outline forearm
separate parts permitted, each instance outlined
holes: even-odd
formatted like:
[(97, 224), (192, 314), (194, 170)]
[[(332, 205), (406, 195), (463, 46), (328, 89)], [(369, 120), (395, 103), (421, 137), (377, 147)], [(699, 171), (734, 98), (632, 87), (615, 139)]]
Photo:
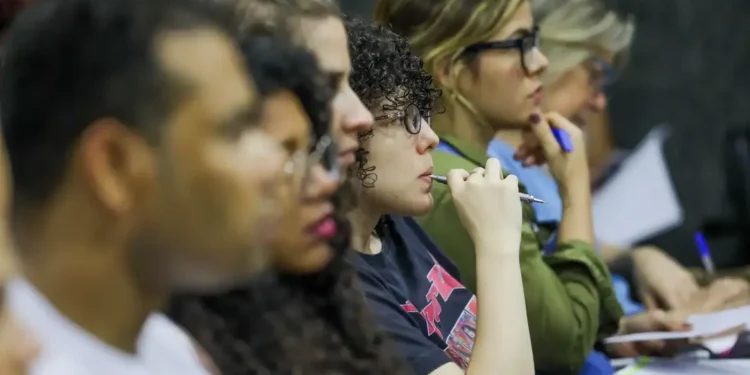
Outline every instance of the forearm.
[(535, 356), (535, 361), (539, 370), (559, 374), (574, 374), (579, 371), (598, 336), (601, 306), (599, 293), (591, 276), (583, 266), (578, 267), (574, 265), (558, 272), (548, 266), (541, 256), (527, 256), (522, 259), (522, 271), (525, 293), (526, 309), (530, 312), (529, 321), (530, 330)]
[[(524, 296), (524, 290), (518, 254), (510, 255), (477, 256), (477, 296), (478, 300), (477, 332), (467, 375), (482, 375), (501, 372), (512, 374), (534, 374), (534, 362)], [(478, 254), (499, 253), (497, 250), (477, 248)], [(479, 245), (482, 246), (503, 246), (497, 244)]]
[(585, 183), (579, 183), (571, 186), (560, 191), (563, 203), (563, 210), (562, 217), (558, 231), (558, 243), (561, 243), (573, 240), (578, 240), (593, 244), (594, 240), (592, 216), (590, 187)]

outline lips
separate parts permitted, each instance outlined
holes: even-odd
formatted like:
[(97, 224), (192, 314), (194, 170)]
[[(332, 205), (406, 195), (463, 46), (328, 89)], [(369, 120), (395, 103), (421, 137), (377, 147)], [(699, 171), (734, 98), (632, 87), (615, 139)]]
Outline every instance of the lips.
[(419, 176), (422, 177), (430, 177), (434, 172), (434, 167), (430, 167), (429, 169)]

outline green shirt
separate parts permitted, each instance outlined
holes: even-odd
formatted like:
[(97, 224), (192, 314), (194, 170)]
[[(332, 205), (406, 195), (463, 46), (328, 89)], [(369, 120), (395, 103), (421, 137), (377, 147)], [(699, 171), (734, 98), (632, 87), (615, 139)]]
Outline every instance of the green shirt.
[[(559, 374), (578, 374), (598, 338), (616, 333), (623, 313), (614, 293), (607, 266), (595, 253), (591, 244), (580, 241), (558, 243), (553, 254), (543, 256), (544, 245), (549, 236), (536, 230), (535, 216), (531, 205), (527, 203), (523, 208), (523, 221), (520, 258), (528, 318), (536, 367), (538, 371)], [(419, 222), (460, 270), (462, 282), (470, 289), (476, 290), (476, 260), (472, 241), (460, 222), (447, 186), (440, 184), (433, 184), (434, 208), (428, 215), (418, 218)], [(452, 137), (441, 137), (441, 142), (446, 142), (455, 148), (460, 155), (442, 151), (433, 152), (434, 174), (445, 175), (450, 169), (465, 169), (470, 171), (478, 166), (484, 167), (488, 157), (484, 150)]]

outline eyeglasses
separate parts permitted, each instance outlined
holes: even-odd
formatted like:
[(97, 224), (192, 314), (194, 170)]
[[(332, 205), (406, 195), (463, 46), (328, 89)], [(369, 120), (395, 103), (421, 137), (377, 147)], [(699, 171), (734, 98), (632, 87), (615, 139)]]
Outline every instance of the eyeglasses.
[(604, 60), (596, 57), (590, 59), (590, 68), (588, 69), (590, 84), (601, 92), (605, 92), (606, 88), (612, 84), (615, 80), (617, 75), (617, 71), (611, 64)]
[(382, 123), (386, 122), (391, 122), (398, 119), (400, 122), (410, 134), (418, 134), (421, 130), (422, 116), (417, 106), (413, 104), (409, 104), (404, 109), (391, 112), (374, 118), (374, 121)]
[(338, 160), (338, 149), (332, 139), (329, 135), (323, 135), (317, 142), (310, 152), (302, 150), (294, 152), (289, 158), (285, 164), (284, 171), (288, 177), (292, 186), (296, 186), (301, 190), (305, 188), (310, 182), (310, 172), (313, 167), (320, 163), (330, 176), (337, 180), (339, 179), (340, 167)]
[(527, 74), (532, 74), (533, 70), (538, 67), (535, 65), (537, 55), (535, 53), (540, 44), (539, 26), (535, 26), (528, 34), (518, 38), (499, 41), (483, 42), (473, 44), (467, 47), (462, 54), (462, 56), (473, 55), (477, 54), (486, 50), (504, 50), (517, 49), (521, 57), (522, 66)]

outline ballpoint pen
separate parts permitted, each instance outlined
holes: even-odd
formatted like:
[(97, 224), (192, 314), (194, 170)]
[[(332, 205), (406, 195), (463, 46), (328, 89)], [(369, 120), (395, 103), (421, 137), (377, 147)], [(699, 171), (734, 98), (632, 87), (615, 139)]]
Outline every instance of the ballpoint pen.
[[(519, 193), (519, 198), (523, 201), (527, 202), (540, 203), (545, 203), (544, 201), (531, 195), (522, 193)], [(442, 184), (447, 184), (447, 177), (443, 176), (435, 175), (430, 175), (431, 179)]]
[(695, 232), (695, 242), (699, 252), (700, 258), (705, 270), (709, 275), (713, 275), (715, 271), (715, 267), (712, 258), (707, 242), (702, 232)]

